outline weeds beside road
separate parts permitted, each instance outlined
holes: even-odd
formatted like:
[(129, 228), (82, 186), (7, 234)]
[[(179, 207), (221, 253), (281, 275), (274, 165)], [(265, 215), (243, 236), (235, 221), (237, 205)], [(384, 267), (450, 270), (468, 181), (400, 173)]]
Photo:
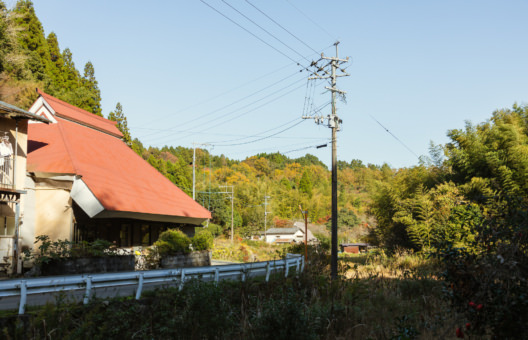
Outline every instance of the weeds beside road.
[[(285, 278), (275, 277), (268, 284), (262, 280), (252, 280), (245, 282), (222, 282), (218, 284), (194, 282), (185, 286), (183, 290), (169, 289), (146, 293), (144, 298), (138, 301), (130, 299), (96, 299), (87, 306), (63, 302), (30, 311), (23, 319), (14, 315), (0, 319), (1, 334), (8, 339), (76, 339), (80, 338), (101, 339), (282, 339), (439, 339), (454, 338), (457, 315), (451, 312), (448, 305), (441, 297), (441, 284), (425, 270), (424, 261), (417, 258), (403, 256), (398, 260), (360, 256), (341, 259), (340, 278), (334, 281), (330, 280), (327, 255), (312, 249), (309, 255), (310, 262), (302, 275)], [(397, 267), (404, 264), (409, 267), (400, 272)], [(390, 271), (401, 276), (387, 275)]]

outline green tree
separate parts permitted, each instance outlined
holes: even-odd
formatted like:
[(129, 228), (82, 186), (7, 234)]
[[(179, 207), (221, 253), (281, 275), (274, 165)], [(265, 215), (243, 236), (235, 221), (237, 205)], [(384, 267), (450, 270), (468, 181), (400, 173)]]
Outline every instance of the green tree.
[(65, 66), (65, 62), (60, 51), (58, 40), (56, 34), (53, 32), (51, 32), (46, 39), (49, 50), (51, 64), (50, 62), (49, 73), (50, 82), (48, 86), (45, 90), (50, 94), (55, 96), (60, 94), (60, 90), (66, 86), (66, 82), (65, 78), (66, 74)]
[(108, 116), (109, 120), (117, 122), (117, 127), (123, 135), (123, 140), (127, 145), (132, 146), (132, 140), (129, 129), (127, 123), (127, 119), (123, 112), (123, 110), (122, 105), (118, 102), (114, 111), (111, 111)]
[(308, 171), (304, 171), (301, 178), (299, 185), (299, 190), (304, 193), (305, 193), (310, 197), (312, 197), (312, 191), (313, 185), (311, 179), (311, 177)]
[(18, 43), (20, 48), (24, 50), (27, 57), (26, 62), (26, 66), (30, 71), (33, 78), (37, 80), (42, 81), (47, 85), (50, 81), (48, 77), (49, 65), (51, 60), (42, 25), (36, 15), (33, 4), (30, 0), (18, 0), (13, 10), (14, 16), (14, 21), (16, 25), (18, 34)]
[(90, 107), (89, 111), (97, 115), (102, 117), (101, 100), (101, 96), (97, 81), (95, 77), (95, 72), (93, 64), (89, 61), (85, 64), (84, 72), (84, 76), (82, 82), (83, 87), (87, 89), (90, 95), (86, 99), (86, 106)]

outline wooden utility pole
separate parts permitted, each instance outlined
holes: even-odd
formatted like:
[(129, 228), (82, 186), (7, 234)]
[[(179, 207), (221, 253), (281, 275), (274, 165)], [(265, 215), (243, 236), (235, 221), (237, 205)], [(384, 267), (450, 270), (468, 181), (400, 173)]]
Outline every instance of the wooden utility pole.
[(193, 167), (193, 186), (192, 191), (193, 195), (192, 197), (194, 201), (195, 199), (195, 189), (196, 179), (195, 172), (196, 154), (196, 147), (197, 145), (202, 146), (208, 146), (211, 144), (203, 143), (197, 143), (193, 142), (193, 163), (192, 161)]
[(264, 223), (264, 237), (265, 235), (264, 241), (268, 242), (267, 241), (267, 214), (269, 213), (267, 210), (267, 204), (268, 206), (267, 199), (268, 199), (271, 197), (266, 195), (264, 197), (265, 200), (264, 205), (264, 218), (265, 216)]
[[(231, 241), (233, 244), (234, 238), (234, 186), (221, 186), (219, 187), (226, 188), (226, 191), (224, 192), (219, 192), (222, 194), (230, 194), (231, 204)], [(231, 192), (229, 192), (228, 193), (227, 188), (231, 188)]]
[(305, 238), (304, 242), (305, 246), (305, 261), (307, 261), (307, 235), (308, 227), (307, 229), (308, 221), (308, 210), (303, 211), (301, 205), (299, 205), (300, 210), (304, 217), (305, 223)]
[[(337, 243), (338, 239), (337, 220), (338, 216), (337, 183), (337, 143), (336, 132), (340, 130), (340, 125), (343, 121), (337, 116), (336, 103), (336, 93), (343, 95), (347, 93), (336, 88), (338, 77), (349, 76), (349, 74), (339, 67), (340, 64), (348, 62), (349, 58), (343, 59), (339, 59), (338, 54), (338, 46), (339, 42), (336, 42), (336, 57), (327, 57), (321, 54), (321, 58), (317, 61), (311, 63), (315, 70), (308, 79), (329, 79), (331, 82), (331, 87), (326, 86), (325, 88), (331, 91), (332, 97), (332, 113), (326, 117), (314, 115), (315, 116), (303, 116), (302, 119), (314, 119), (317, 124), (323, 124), (326, 120), (329, 127), (332, 131), (332, 211), (331, 238), (331, 275), (332, 279), (337, 278), (337, 257), (338, 247)], [(323, 66), (316, 65), (323, 60), (329, 62)], [(331, 69), (330, 75), (326, 69), (329, 65)], [(338, 68), (342, 73), (337, 75)], [(321, 72), (325, 73), (322, 76)]]

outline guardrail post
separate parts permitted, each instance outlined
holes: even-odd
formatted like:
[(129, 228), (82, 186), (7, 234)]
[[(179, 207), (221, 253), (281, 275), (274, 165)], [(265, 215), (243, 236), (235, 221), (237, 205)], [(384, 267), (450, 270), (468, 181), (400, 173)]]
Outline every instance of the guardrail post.
[(287, 260), (285, 260), (285, 277), (288, 277), (289, 269), (289, 264)]
[(179, 287), (179, 290), (182, 290), (183, 288), (185, 277), (185, 271), (183, 267), (181, 270), (181, 275)]
[(306, 261), (305, 257), (301, 257), (301, 272), (305, 271), (304, 270), (305, 262)]
[(297, 272), (297, 276), (299, 273), (299, 269), (301, 266), (301, 259), (299, 256), (295, 262), (297, 262), (297, 268), (295, 268), (295, 271)]
[(138, 287), (136, 294), (136, 300), (139, 300), (141, 296), (143, 286), (144, 278), (144, 273), (140, 273), (138, 277), (139, 278)]
[(219, 280), (219, 269), (220, 268), (216, 267), (214, 273), (215, 271), (214, 278), (215, 284), (218, 284)]
[(86, 287), (85, 296), (83, 302), (84, 304), (88, 304), (88, 303), (90, 299), (92, 284), (92, 277), (90, 276), (89, 275), (86, 279)]
[(267, 262), (266, 271), (266, 282), (270, 281), (269, 280), (271, 270), (271, 266), (270, 261)]
[(245, 264), (241, 266), (241, 281), (244, 282), (245, 282), (246, 276), (246, 271), (247, 269)]
[(21, 280), (20, 284), (20, 288), (21, 292), (19, 310), (19, 314), (24, 314), (25, 310), (26, 303), (27, 299), (27, 287), (26, 280)]

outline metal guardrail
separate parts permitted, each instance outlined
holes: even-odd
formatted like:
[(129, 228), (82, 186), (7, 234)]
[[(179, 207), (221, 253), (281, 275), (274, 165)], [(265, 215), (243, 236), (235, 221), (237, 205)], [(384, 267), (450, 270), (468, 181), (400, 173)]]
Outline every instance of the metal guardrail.
[(0, 281), (0, 298), (20, 296), (19, 314), (24, 314), (28, 295), (33, 294), (54, 293), (72, 291), (84, 289), (84, 304), (89, 303), (93, 289), (132, 285), (136, 285), (135, 299), (140, 299), (145, 284), (156, 283), (178, 284), (179, 289), (182, 289), (185, 282), (193, 278), (198, 279), (217, 282), (222, 279), (227, 279), (238, 276), (241, 281), (245, 281), (248, 277), (265, 276), (267, 282), (271, 274), (284, 271), (284, 276), (288, 276), (291, 267), (295, 267), (296, 272), (302, 272), (304, 268), (304, 258), (300, 255), (288, 254), (286, 259), (270, 261), (205, 267), (198, 267), (158, 270), (78, 275), (46, 277), (27, 279), (20, 279)]

